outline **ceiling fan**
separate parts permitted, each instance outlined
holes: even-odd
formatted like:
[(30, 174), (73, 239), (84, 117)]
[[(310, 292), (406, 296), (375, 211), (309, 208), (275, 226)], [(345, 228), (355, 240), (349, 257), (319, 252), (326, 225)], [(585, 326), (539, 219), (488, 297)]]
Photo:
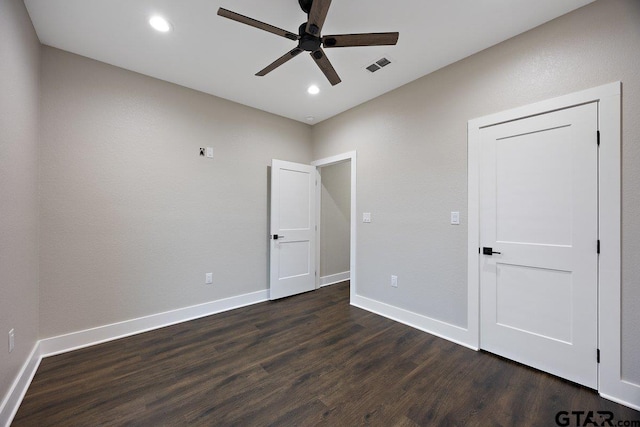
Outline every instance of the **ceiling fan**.
[(332, 85), (338, 84), (342, 81), (325, 54), (323, 48), (331, 48), (361, 46), (395, 45), (399, 36), (399, 32), (347, 34), (321, 36), (321, 31), (332, 0), (298, 0), (300, 6), (307, 15), (307, 21), (300, 26), (297, 34), (219, 7), (218, 15), (298, 42), (298, 46), (291, 50), (257, 73), (256, 76), (264, 76), (304, 51), (310, 52), (311, 56)]

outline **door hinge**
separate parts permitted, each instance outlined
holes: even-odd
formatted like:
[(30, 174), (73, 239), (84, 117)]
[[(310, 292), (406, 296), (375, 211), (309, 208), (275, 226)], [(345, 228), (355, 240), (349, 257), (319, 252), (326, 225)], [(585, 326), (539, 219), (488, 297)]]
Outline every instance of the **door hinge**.
[(600, 349), (597, 349), (597, 363), (600, 363)]
[(600, 132), (598, 129), (597, 134), (597, 145), (600, 146)]
[(601, 244), (599, 238), (597, 241), (597, 254), (600, 254), (601, 250)]

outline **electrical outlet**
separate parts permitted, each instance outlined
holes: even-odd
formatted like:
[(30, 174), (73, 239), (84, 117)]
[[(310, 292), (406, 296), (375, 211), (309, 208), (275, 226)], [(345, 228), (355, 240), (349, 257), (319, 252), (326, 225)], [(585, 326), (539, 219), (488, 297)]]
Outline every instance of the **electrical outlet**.
[(371, 223), (371, 213), (363, 213), (363, 223)]
[(391, 278), (391, 286), (397, 288), (398, 286), (398, 277), (394, 275), (392, 275)]
[(212, 284), (213, 282), (213, 273), (206, 273), (205, 282), (205, 284)]
[(8, 337), (9, 339), (8, 344), (9, 342), (9, 353), (11, 353), (13, 351), (15, 343), (15, 334), (14, 329), (10, 329)]

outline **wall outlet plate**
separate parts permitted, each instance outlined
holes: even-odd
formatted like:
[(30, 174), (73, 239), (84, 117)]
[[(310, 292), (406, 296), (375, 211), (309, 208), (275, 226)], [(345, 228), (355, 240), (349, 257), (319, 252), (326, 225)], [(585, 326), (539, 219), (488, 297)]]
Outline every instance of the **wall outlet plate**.
[(9, 352), (10, 354), (13, 350), (15, 346), (15, 334), (14, 329), (11, 329), (8, 336), (9, 340), (8, 344), (9, 346)]
[(363, 223), (371, 223), (371, 213), (363, 213)]
[(460, 223), (460, 212), (451, 212), (451, 224), (454, 225), (459, 225)]
[(391, 286), (397, 288), (398, 286), (398, 277), (396, 275), (392, 275), (391, 278)]
[(213, 273), (206, 273), (205, 280), (205, 284), (212, 284), (213, 282)]

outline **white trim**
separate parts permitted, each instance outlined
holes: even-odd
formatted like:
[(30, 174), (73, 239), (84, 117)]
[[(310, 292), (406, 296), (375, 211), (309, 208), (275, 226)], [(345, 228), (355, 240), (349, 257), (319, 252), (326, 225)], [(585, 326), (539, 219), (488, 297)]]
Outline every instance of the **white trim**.
[(322, 222), (322, 176), (318, 167), (316, 167), (316, 213), (315, 211), (316, 219), (316, 261), (315, 265), (316, 271), (316, 281), (315, 285), (316, 289), (321, 288), (321, 278), (319, 272), (321, 268), (321, 244)]
[(0, 426), (9, 427), (15, 416), (41, 361), (42, 357), (40, 351), (40, 344), (37, 342), (12, 385), (0, 406)]
[(356, 256), (357, 252), (356, 248), (357, 234), (357, 203), (356, 205), (357, 197), (356, 193), (357, 187), (357, 153), (355, 150), (345, 153), (329, 157), (314, 161), (310, 164), (317, 167), (322, 167), (350, 160), (351, 162), (351, 200), (350, 239), (350, 302), (352, 305), (357, 292), (356, 263)]
[(468, 279), (467, 294), (467, 326), (469, 333), (469, 340), (473, 343), (476, 348), (480, 349), (480, 306), (479, 277), (480, 273), (479, 252), (480, 225), (479, 220), (479, 161), (480, 157), (479, 146), (480, 136), (480, 130), (479, 126), (474, 126), (471, 121), (468, 124), (468, 183), (467, 187), (468, 195), (468, 246), (468, 260), (467, 275)]
[(255, 292), (165, 312), (89, 329), (40, 340), (40, 350), (42, 357), (47, 357), (141, 333), (219, 313), (269, 300), (267, 290)]
[(320, 286), (322, 287), (331, 285), (343, 282), (350, 279), (350, 271), (324, 276), (320, 277)]
[(621, 82), (614, 82), (597, 87), (569, 94), (527, 105), (496, 113), (479, 118), (469, 120), (469, 127), (478, 128), (482, 128), (524, 118), (542, 114), (575, 106), (587, 103), (600, 101), (601, 99), (621, 94)]
[(602, 398), (609, 400), (614, 402), (631, 408), (637, 411), (640, 411), (640, 405), (631, 403), (627, 401), (602, 393), (599, 393)]
[(40, 340), (36, 344), (30, 356), (27, 360), (2, 403), (0, 407), (0, 426), (9, 426), (15, 416), (42, 359), (51, 356), (149, 331), (215, 314), (263, 302), (268, 300), (268, 290), (263, 290), (255, 292), (156, 314), (98, 327)]
[(621, 81), (608, 84), (552, 99), (475, 119), (468, 122), (468, 317), (469, 337), (473, 337), (473, 342), (479, 347), (479, 194), (478, 164), (479, 158), (480, 128), (592, 102), (599, 102), (599, 128), (601, 135), (599, 174), (599, 228), (602, 250), (599, 260), (599, 345), (602, 355), (599, 371), (599, 393), (603, 397), (637, 409), (640, 405), (640, 386), (623, 380), (621, 372), (621, 208)]
[(601, 350), (601, 361), (599, 372), (599, 392), (601, 396), (636, 409), (640, 411), (640, 385), (625, 381), (622, 377), (622, 351), (621, 328), (622, 320), (621, 305), (622, 301), (621, 282), (621, 206), (621, 84), (618, 83), (615, 91), (602, 95), (599, 100), (599, 127), (601, 135), (599, 173), (599, 230), (602, 247), (599, 259), (599, 346)]
[(356, 295), (352, 300), (351, 304), (355, 306), (409, 326), (436, 336), (474, 350), (480, 349), (472, 343), (468, 341), (468, 333), (467, 329), (435, 319), (409, 311), (374, 300), (362, 296)]

